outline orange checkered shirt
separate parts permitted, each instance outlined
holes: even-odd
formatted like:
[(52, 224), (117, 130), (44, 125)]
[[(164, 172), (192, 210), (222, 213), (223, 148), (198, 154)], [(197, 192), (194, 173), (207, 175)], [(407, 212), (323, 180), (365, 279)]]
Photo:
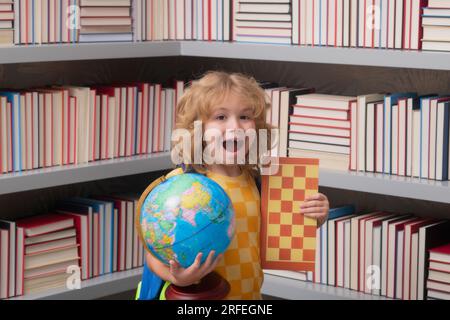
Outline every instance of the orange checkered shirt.
[(248, 174), (244, 173), (237, 177), (231, 177), (217, 174), (211, 172), (207, 172), (207, 176), (218, 183), (225, 191), (231, 200), (235, 211), (236, 225), (235, 235), (228, 248), (225, 252), (223, 258), (218, 264), (216, 271), (230, 283), (231, 289), (227, 299), (231, 300), (254, 300), (261, 299), (261, 289), (263, 281), (263, 273), (260, 261), (260, 195), (253, 178)]
[[(228, 248), (225, 252), (215, 271), (229, 282), (231, 289), (226, 299), (231, 300), (257, 300), (261, 299), (261, 289), (263, 281), (263, 273), (260, 260), (260, 227), (261, 223), (260, 206), (260, 195), (253, 178), (249, 174), (244, 173), (237, 177), (231, 177), (222, 175), (208, 171), (206, 176), (218, 183), (225, 191), (229, 197), (233, 205), (235, 212), (236, 226), (235, 235)], [(167, 177), (183, 173), (182, 168), (177, 168), (168, 174)]]

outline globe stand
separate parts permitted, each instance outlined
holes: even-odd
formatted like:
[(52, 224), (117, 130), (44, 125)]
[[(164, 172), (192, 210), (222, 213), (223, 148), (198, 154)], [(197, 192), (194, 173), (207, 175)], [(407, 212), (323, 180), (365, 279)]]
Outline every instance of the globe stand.
[(230, 286), (228, 282), (217, 273), (216, 272), (212, 272), (206, 276), (197, 284), (185, 287), (179, 287), (172, 284), (167, 287), (165, 294), (167, 300), (221, 300), (225, 298), (228, 294), (230, 290)]

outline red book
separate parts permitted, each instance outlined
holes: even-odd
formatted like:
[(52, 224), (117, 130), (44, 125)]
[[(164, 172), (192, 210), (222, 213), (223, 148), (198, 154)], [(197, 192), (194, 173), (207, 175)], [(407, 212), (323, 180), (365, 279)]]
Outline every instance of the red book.
[(73, 218), (68, 217), (56, 214), (48, 214), (44, 215), (36, 216), (20, 220), (17, 223), (17, 228), (21, 228), (24, 229), (24, 234), (26, 237), (30, 237), (45, 234), (52, 232), (69, 228), (74, 226), (74, 222)]
[(445, 245), (435, 248), (429, 250), (430, 252), (430, 260), (438, 262), (446, 263), (450, 263), (450, 243), (446, 245)]
[(17, 221), (17, 241), (16, 245), (17, 251), (16, 255), (17, 259), (16, 266), (16, 295), (23, 295), (24, 289), (24, 256), (25, 252), (24, 248), (25, 244), (25, 237), (31, 237), (49, 233), (60, 230), (66, 229), (74, 226), (74, 222), (73, 218), (55, 214), (46, 214), (48, 215), (35, 216)]

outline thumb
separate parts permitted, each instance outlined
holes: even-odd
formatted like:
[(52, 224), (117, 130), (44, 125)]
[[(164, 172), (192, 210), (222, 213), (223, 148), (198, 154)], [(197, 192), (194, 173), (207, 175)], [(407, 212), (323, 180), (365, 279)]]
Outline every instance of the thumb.
[(180, 268), (180, 264), (177, 262), (173, 260), (170, 260), (169, 263), (170, 273), (172, 274), (176, 274), (178, 273)]

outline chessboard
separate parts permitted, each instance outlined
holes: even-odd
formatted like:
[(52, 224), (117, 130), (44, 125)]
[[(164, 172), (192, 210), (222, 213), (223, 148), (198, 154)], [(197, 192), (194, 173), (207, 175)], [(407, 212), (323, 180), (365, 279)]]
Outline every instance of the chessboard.
[(262, 215), (261, 244), (261, 259), (263, 269), (272, 269), (296, 271), (314, 271), (315, 263), (316, 237), (317, 224), (315, 219), (304, 217), (300, 212), (300, 207), (306, 197), (318, 193), (319, 159), (293, 158), (278, 158), (279, 167), (276, 173), (271, 175), (262, 175), (261, 210)]

